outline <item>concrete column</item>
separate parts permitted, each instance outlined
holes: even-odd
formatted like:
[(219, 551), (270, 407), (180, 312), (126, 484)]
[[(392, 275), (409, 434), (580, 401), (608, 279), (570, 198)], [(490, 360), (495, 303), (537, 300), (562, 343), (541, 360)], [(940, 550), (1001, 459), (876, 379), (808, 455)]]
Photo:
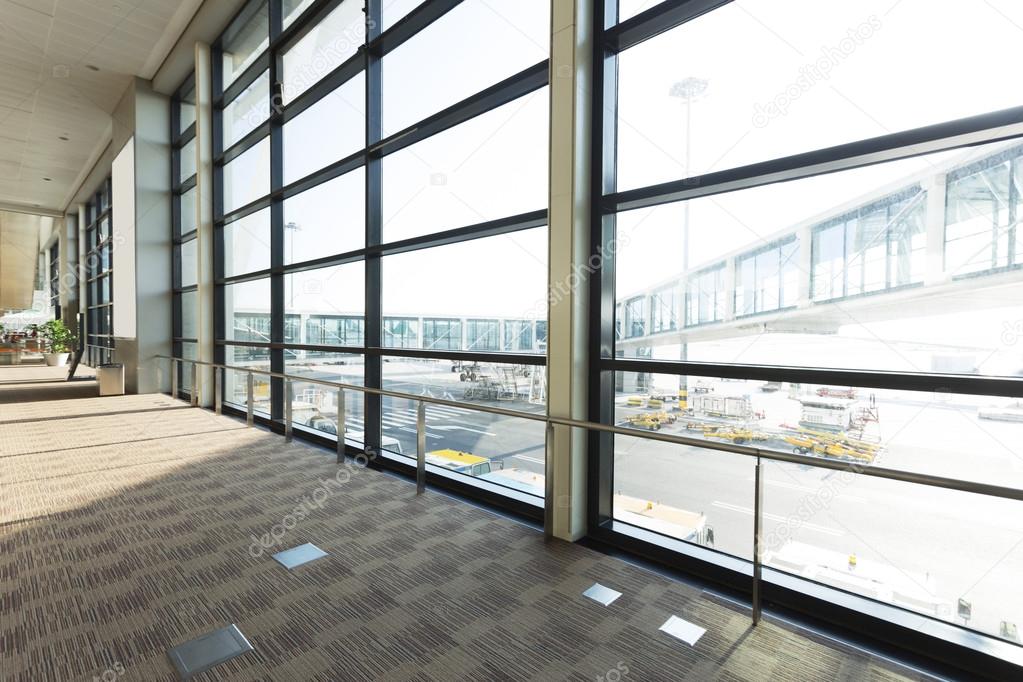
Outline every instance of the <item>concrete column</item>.
[(942, 283), (948, 279), (945, 269), (945, 231), (946, 175), (942, 174), (930, 178), (922, 184), (927, 193), (926, 202), (925, 222), (926, 238), (925, 242), (926, 266), (924, 278), (925, 287)]
[[(213, 158), (212, 93), (212, 61), (210, 45), (203, 43), (196, 43), (195, 48), (196, 171), (196, 183), (197, 269), (197, 305), (198, 309), (197, 332), (197, 356), (200, 361), (213, 362), (215, 355), (214, 300), (214, 272), (213, 251), (214, 237), (213, 214)], [(212, 406), (214, 401), (214, 382), (212, 369), (204, 367), (200, 370), (199, 404), (206, 407)]]
[[(136, 311), (138, 323), (136, 329), (137, 376), (134, 388), (139, 393), (151, 393), (169, 390), (170, 378), (166, 363), (155, 359), (155, 355), (170, 355), (172, 328), (172, 295), (170, 290), (172, 253), (171, 226), (171, 191), (169, 173), (171, 159), (169, 98), (153, 90), (150, 81), (135, 79), (135, 129), (134, 133), (135, 173), (135, 187)], [(130, 368), (126, 366), (126, 380), (130, 375)]]
[[(552, 2), (550, 81), (549, 291), (568, 293), (550, 297), (548, 316), (548, 413), (552, 416), (587, 419), (588, 359), (588, 261), (590, 245), (590, 158), (589, 137), (591, 125), (592, 36), (593, 14), (591, 4), (583, 0)], [(553, 457), (553, 498), (546, 503), (553, 506), (554, 535), (574, 542), (586, 533), (586, 434), (580, 430), (557, 427), (549, 457)]]

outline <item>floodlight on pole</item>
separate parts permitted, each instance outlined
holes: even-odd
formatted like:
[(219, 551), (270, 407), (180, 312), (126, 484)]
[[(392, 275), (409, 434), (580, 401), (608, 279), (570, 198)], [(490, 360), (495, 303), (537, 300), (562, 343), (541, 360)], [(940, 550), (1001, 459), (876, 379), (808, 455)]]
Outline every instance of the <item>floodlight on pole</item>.
[[(693, 102), (701, 97), (707, 90), (709, 83), (706, 79), (695, 77), (688, 77), (674, 83), (670, 88), (668, 93), (670, 97), (681, 99), (685, 103), (684, 154), (684, 178), (691, 178), (691, 107)], [(683, 293), (682, 326), (685, 326), (688, 307), (689, 269), (690, 200), (685, 200), (683, 210), (683, 230), (682, 239)], [(684, 361), (688, 360), (688, 343), (683, 339), (680, 348), (680, 359)], [(687, 390), (687, 378), (683, 376), (680, 380), (680, 393)]]

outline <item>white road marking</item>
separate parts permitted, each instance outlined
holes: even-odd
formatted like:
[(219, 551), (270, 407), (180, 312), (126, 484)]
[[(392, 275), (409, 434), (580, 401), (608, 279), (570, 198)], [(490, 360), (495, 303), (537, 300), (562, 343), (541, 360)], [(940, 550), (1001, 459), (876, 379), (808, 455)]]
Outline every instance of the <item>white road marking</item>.
[[(819, 495), (821, 491), (827, 487), (827, 483), (818, 488), (815, 488), (781, 481), (769, 480), (765, 480), (765, 484), (768, 485), (795, 490), (813, 495)], [(837, 497), (847, 500), (860, 503), (866, 503), (867, 499), (857, 496), (843, 493), (839, 493)], [(749, 477), (748, 481), (754, 481), (754, 477)]]
[[(798, 527), (807, 529), (838, 537), (844, 535), (843, 532), (830, 528), (807, 522), (799, 522)], [(753, 515), (753, 510), (728, 503), (717, 501), (713, 501), (712, 506), (733, 511), (751, 516)], [(763, 517), (779, 523), (787, 523), (789, 519), (783, 516), (767, 513), (763, 513)]]
[(522, 459), (531, 462), (543, 465), (546, 463), (545, 459), (527, 456), (525, 455), (514, 455), (514, 457)]
[(489, 436), (496, 436), (497, 434), (492, 432), (456, 425), (444, 425), (440, 426), (434, 426), (435, 429), (444, 431), (461, 430)]
[(428, 405), (428, 411), (446, 414), (453, 416), (460, 416), (474, 413), (474, 411), (462, 408), (456, 408), (448, 406), (434, 405)]

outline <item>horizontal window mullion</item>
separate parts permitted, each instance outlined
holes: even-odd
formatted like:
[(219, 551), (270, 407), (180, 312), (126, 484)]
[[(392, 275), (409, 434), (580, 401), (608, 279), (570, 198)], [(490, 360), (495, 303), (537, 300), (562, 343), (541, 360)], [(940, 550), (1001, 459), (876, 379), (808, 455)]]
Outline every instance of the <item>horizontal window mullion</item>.
[(316, 9), (306, 9), (301, 16), (284, 28), (277, 36), (272, 39), (270, 47), (272, 52), (282, 54), (293, 48), (304, 37), (321, 23), (335, 9), (342, 4), (342, 0), (329, 0)]
[(935, 374), (762, 365), (723, 364), (677, 361), (665, 361), (624, 358), (605, 358), (600, 361), (602, 370), (677, 375), (687, 375), (731, 379), (744, 379), (897, 390), (923, 391), (1008, 397), (1023, 396), (1023, 378), (968, 375)]
[(224, 151), (214, 157), (214, 165), (223, 166), (240, 156), (260, 142), (270, 134), (271, 121), (267, 120), (251, 131)]
[[(385, 356), (464, 361), (489, 362), (501, 364), (514, 364), (540, 366), (546, 365), (546, 356), (542, 354), (519, 354), (500, 352), (479, 352), (430, 350), (410, 348), (384, 348), (370, 347), (365, 349), (368, 354)], [(385, 314), (384, 319), (388, 319)]]
[(228, 224), (257, 212), (271, 205), (273, 196), (271, 195), (266, 195), (232, 211), (230, 213), (224, 214), (215, 218), (216, 222), (221, 226)]
[(338, 346), (318, 344), (284, 343), (282, 345), (284, 350), (299, 350), (319, 352), (340, 353), (358, 355), (364, 355), (366, 350), (364, 346)]
[(468, 241), (475, 239), (506, 234), (547, 225), (548, 213), (546, 209), (534, 211), (426, 235), (388, 243), (367, 249), (373, 255), (392, 255), (406, 252)]
[(230, 346), (250, 348), (258, 348), (272, 350), (283, 349), (284, 343), (272, 342), (250, 341), (246, 341), (226, 339), (216, 339), (214, 345), (223, 346)]
[(365, 153), (362, 149), (341, 159), (283, 187), (278, 192), (283, 200), (292, 197), (359, 168), (365, 165)]
[(372, 250), (365, 248), (355, 250), (312, 260), (289, 264), (285, 265), (281, 270), (286, 274), (301, 272), (318, 269), (325, 267), (362, 261), (372, 254)]
[(214, 281), (217, 286), (223, 286), (233, 284), (260, 280), (279, 273), (279, 271), (272, 268), (268, 268), (248, 273), (233, 275), (229, 277), (219, 278)]
[(190, 241), (192, 241), (197, 238), (198, 234), (197, 228), (194, 228), (188, 232), (174, 237), (172, 241), (175, 246), (179, 246)]
[(233, 81), (219, 98), (215, 98), (213, 104), (215, 109), (221, 110), (228, 105), (267, 70), (270, 64), (270, 51), (265, 51)]
[(370, 42), (368, 48), (374, 56), (380, 58), (399, 47), (408, 40), (412, 38), (460, 4), (463, 0), (434, 0), (430, 2), (423, 2), (376, 38)]
[(193, 174), (179, 183), (175, 183), (172, 189), (173, 193), (177, 195), (181, 195), (187, 192), (196, 186), (197, 182), (197, 174)]
[(176, 135), (171, 141), (171, 145), (174, 152), (178, 152), (186, 145), (195, 138), (196, 132), (196, 122), (193, 121), (188, 128)]
[(325, 76), (300, 94), (285, 107), (281, 113), (281, 119), (284, 124), (293, 119), (346, 83), (363, 71), (365, 64), (365, 54), (362, 47), (356, 53)]
[(496, 108), (520, 98), (547, 85), (549, 81), (549, 60), (545, 60), (438, 112), (370, 146), (369, 151), (373, 157), (382, 157), (398, 151), (449, 129)]
[(955, 120), (752, 164), (726, 170), (607, 195), (600, 203), (605, 214), (648, 207), (780, 182), (804, 178), (979, 144), (1023, 137), (1023, 106)]
[(732, 0), (666, 0), (604, 31), (604, 40), (606, 49), (612, 52), (620, 52), (647, 40), (659, 34), (677, 27), (702, 15), (732, 2)]

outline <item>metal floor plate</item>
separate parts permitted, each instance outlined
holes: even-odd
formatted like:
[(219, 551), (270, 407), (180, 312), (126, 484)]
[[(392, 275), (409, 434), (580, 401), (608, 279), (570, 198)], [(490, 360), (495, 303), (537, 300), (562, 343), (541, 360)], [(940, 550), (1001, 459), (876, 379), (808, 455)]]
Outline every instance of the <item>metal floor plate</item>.
[(183, 681), (221, 664), (254, 649), (235, 624), (214, 631), (168, 650), (168, 655)]
[(308, 543), (274, 554), (273, 558), (291, 571), (297, 567), (329, 555), (327, 553), (311, 543)]
[(673, 615), (658, 629), (692, 646), (706, 633), (706, 629)]
[(599, 583), (594, 583), (592, 586), (583, 592), (583, 596), (593, 600), (605, 606), (608, 606), (620, 597), (622, 593), (602, 585)]

